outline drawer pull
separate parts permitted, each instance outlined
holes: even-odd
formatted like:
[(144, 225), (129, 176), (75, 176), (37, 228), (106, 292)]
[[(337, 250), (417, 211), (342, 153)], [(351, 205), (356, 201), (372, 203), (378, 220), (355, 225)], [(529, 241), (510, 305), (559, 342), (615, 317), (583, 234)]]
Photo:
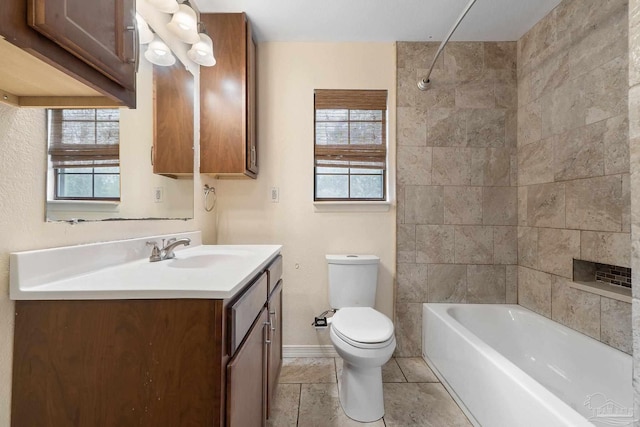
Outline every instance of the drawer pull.
[(269, 330), (270, 330), (269, 326), (271, 326), (271, 323), (269, 322), (264, 322), (263, 326), (267, 326), (267, 328), (265, 330), (265, 344), (271, 345), (272, 341), (270, 338), (271, 338), (269, 335)]
[[(269, 312), (269, 318), (271, 326), (271, 331), (275, 332), (277, 327), (277, 318), (276, 311), (274, 310), (270, 311)], [(274, 319), (272, 322), (271, 318), (272, 314)]]

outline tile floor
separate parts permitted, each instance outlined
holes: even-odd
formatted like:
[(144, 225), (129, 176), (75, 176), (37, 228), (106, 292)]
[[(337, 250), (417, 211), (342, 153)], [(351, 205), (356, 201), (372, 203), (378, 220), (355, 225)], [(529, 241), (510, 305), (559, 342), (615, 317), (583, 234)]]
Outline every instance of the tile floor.
[(385, 404), (385, 416), (377, 422), (364, 424), (353, 421), (345, 415), (340, 405), (338, 395), (337, 380), (342, 368), (342, 358), (286, 358), (284, 360), (271, 418), (267, 425), (271, 427), (286, 427), (290, 426), (309, 427), (344, 427), (355, 426), (390, 427), (419, 426), (444, 427), (471, 426), (466, 417), (433, 373), (421, 358), (392, 358), (382, 369)]

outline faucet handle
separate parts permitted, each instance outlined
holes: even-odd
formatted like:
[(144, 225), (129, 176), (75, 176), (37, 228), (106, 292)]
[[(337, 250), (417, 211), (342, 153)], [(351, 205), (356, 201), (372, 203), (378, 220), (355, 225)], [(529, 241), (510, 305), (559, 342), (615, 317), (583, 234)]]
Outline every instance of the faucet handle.
[(152, 250), (151, 254), (149, 258), (150, 262), (156, 262), (161, 260), (161, 252), (156, 241), (147, 241), (145, 246), (152, 246)]
[(163, 238), (163, 247), (165, 247), (170, 244), (176, 241), (176, 240), (175, 236), (174, 238), (171, 238), (166, 241), (166, 244), (164, 240)]

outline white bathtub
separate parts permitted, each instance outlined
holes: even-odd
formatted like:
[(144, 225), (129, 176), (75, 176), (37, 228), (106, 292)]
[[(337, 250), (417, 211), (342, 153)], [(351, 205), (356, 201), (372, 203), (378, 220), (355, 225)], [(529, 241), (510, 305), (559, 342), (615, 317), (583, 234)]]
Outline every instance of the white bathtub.
[(632, 425), (632, 357), (517, 305), (427, 304), (423, 304), (423, 357), (470, 416), (472, 422), (483, 427), (526, 426), (534, 427)]

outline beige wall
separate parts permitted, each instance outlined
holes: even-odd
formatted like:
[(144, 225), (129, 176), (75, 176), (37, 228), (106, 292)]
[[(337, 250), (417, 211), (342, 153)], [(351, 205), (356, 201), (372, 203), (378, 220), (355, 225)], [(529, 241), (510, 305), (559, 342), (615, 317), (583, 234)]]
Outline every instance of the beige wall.
[(398, 167), (397, 186), (398, 196), (397, 237), (398, 265), (396, 319), (397, 354), (401, 356), (419, 356), (421, 352), (421, 305), (425, 302), (480, 303), (516, 303), (517, 222), (516, 156), (516, 44), (512, 42), (497, 43), (491, 42), (449, 43), (435, 65), (430, 89), (422, 93), (415, 85), (431, 63), (439, 43), (402, 43), (397, 48), (398, 82)]
[(201, 207), (200, 178), (196, 177), (195, 219), (188, 221), (137, 221), (97, 222), (72, 225), (65, 223), (45, 223), (45, 197), (46, 153), (44, 109), (18, 109), (0, 103), (0, 297), (0, 426), (10, 426), (10, 413), (14, 312), (14, 304), (9, 298), (9, 252), (136, 237), (148, 235), (203, 229), (203, 239), (210, 244), (214, 224), (212, 215), (204, 213)]
[[(314, 136), (313, 89), (388, 89), (390, 166), (395, 164), (395, 46), (391, 43), (324, 44), (312, 43), (263, 43), (258, 46), (258, 98), (260, 172), (257, 180), (236, 181), (219, 180), (216, 185), (219, 201), (217, 228), (219, 243), (275, 243), (284, 245), (284, 345), (329, 345), (328, 333), (318, 333), (310, 326), (314, 316), (328, 308), (326, 253), (354, 253), (377, 254), (381, 259), (376, 307), (389, 316), (393, 316), (393, 284), (395, 272), (395, 206), (386, 212), (315, 212), (313, 201), (313, 140)], [(280, 187), (280, 203), (271, 203), (269, 197), (270, 187)]]
[(625, 0), (586, 3), (581, 0), (565, 0), (518, 41), (518, 224), (519, 304), (622, 350), (631, 353), (631, 304), (570, 287), (573, 258), (628, 267), (630, 263), (630, 216), (627, 94), (628, 90), (627, 4)]

